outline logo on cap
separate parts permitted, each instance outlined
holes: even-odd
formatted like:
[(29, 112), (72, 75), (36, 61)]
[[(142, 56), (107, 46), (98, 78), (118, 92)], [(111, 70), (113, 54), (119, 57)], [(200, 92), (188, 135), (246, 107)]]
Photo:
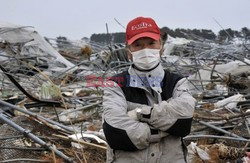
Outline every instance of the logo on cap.
[(152, 24), (144, 22), (141, 23), (136, 25), (135, 25), (131, 27), (131, 30), (139, 30), (143, 28), (152, 27)]

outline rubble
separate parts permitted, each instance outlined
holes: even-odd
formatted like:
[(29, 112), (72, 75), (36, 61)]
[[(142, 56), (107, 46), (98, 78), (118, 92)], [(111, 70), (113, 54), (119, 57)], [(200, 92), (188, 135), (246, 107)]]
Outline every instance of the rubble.
[[(106, 143), (102, 128), (102, 90), (103, 82), (108, 78), (128, 68), (131, 64), (126, 56), (125, 44), (114, 44), (106, 45), (89, 41), (65, 41), (55, 42), (55, 39), (42, 37), (33, 28), (29, 27), (6, 24), (0, 24), (0, 117), (1, 121), (0, 148), (0, 161), (14, 161), (18, 159), (22, 162), (36, 161), (45, 162), (105, 162)], [(249, 145), (250, 132), (249, 128), (250, 120), (250, 45), (239, 41), (225, 44), (201, 40), (189, 40), (182, 38), (173, 38), (169, 37), (164, 46), (165, 50), (162, 59), (162, 66), (186, 77), (190, 83), (191, 93), (197, 100), (191, 134), (184, 138), (185, 144), (189, 146), (189, 159), (193, 162), (233, 161), (244, 160), (245, 152), (249, 151)]]

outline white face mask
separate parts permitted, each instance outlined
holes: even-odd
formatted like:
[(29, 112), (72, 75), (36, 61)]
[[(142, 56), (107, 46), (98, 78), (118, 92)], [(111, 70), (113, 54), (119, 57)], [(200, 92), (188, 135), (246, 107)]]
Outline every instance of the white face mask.
[(133, 61), (134, 65), (140, 69), (144, 70), (148, 70), (153, 68), (154, 67), (160, 62), (160, 49), (143, 49), (135, 52), (131, 52), (133, 59)]

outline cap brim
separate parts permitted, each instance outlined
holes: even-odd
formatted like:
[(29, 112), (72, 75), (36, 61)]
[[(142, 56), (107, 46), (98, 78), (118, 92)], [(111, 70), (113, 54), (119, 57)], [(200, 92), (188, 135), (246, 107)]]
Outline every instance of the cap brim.
[(159, 40), (160, 38), (160, 34), (153, 33), (149, 32), (145, 32), (141, 33), (137, 35), (136, 35), (128, 40), (127, 43), (129, 45), (130, 45), (136, 40), (143, 37), (147, 37), (151, 38), (155, 40)]

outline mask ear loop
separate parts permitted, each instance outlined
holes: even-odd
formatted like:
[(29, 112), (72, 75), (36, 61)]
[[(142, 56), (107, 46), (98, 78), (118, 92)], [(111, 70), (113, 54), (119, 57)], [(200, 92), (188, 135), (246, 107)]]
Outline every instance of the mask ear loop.
[(127, 48), (127, 51), (131, 54), (133, 53)]

